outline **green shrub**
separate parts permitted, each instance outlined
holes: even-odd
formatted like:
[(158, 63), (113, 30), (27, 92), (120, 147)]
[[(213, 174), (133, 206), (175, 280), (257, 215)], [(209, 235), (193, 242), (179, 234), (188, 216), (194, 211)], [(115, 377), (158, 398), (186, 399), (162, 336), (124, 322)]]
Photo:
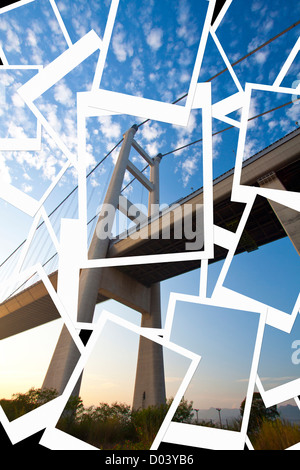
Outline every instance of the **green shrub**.
[[(152, 406), (145, 409), (134, 411), (127, 404), (115, 402), (111, 405), (104, 403), (86, 408), (83, 405), (81, 398), (72, 396), (69, 400), (62, 415), (57, 424), (57, 428), (89, 444), (101, 449), (130, 450), (146, 450), (150, 448), (161, 426), (172, 403), (173, 399), (169, 399), (166, 404), (158, 406)], [(9, 420), (13, 420), (58, 396), (55, 390), (36, 389), (32, 388), (26, 394), (14, 394), (12, 400), (0, 400), (2, 406)], [(193, 404), (182, 399), (173, 418), (174, 421), (192, 423), (193, 413)]]
[(163, 404), (159, 406), (151, 406), (145, 409), (132, 412), (132, 422), (139, 439), (143, 444), (145, 449), (149, 449), (157, 434), (164, 420), (169, 407)]
[(42, 405), (50, 401), (58, 396), (57, 391), (53, 389), (38, 389), (32, 388), (27, 392), (22, 394), (22, 393), (13, 394), (11, 400), (6, 400), (4, 399), (0, 400), (0, 404), (10, 422), (25, 414)]
[[(264, 421), (272, 421), (276, 420), (279, 416), (277, 409), (277, 405), (272, 406), (267, 409), (259, 392), (254, 392), (253, 397), (251, 405), (251, 409), (248, 426), (248, 433), (250, 436), (256, 432), (258, 432)], [(241, 417), (243, 417), (246, 399), (244, 399), (240, 406), (240, 411)]]
[(82, 408), (75, 418), (71, 420), (61, 418), (57, 427), (63, 431), (96, 447), (103, 449), (108, 449), (113, 448), (117, 443), (129, 440), (133, 440), (138, 438), (135, 432), (131, 419), (131, 412), (130, 407), (125, 404), (119, 403), (115, 403), (111, 405), (101, 403), (98, 407), (92, 406), (86, 409)]
[[(183, 397), (171, 421), (185, 423), (191, 424), (193, 420), (193, 402), (188, 403)], [(167, 401), (167, 406), (171, 406), (173, 399), (174, 398), (172, 398)]]

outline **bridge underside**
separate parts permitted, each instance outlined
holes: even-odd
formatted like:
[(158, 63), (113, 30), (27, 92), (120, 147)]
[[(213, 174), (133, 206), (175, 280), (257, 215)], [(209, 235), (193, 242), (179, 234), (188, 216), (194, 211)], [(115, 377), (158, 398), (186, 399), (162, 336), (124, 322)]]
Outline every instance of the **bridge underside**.
[[(258, 197), (246, 226), (243, 236), (237, 248), (236, 254), (253, 251), (263, 245), (277, 240), (286, 236), (286, 233), (269, 204), (268, 201), (263, 198)], [(117, 268), (128, 275), (136, 278), (146, 286), (163, 281), (196, 269), (200, 268), (200, 261), (197, 260), (193, 261), (183, 261), (132, 266), (124, 266)], [(235, 232), (244, 210), (244, 204), (235, 203), (228, 200), (220, 204), (215, 207), (214, 223), (218, 226)], [(139, 256), (153, 254), (181, 253), (185, 251), (185, 240), (175, 240), (171, 245), (162, 240), (150, 240), (149, 243), (145, 244), (139, 248), (133, 253), (128, 252), (125, 256)], [(215, 263), (224, 259), (227, 254), (227, 250), (217, 245), (214, 245), (214, 256), (208, 263)]]
[[(287, 235), (267, 199), (258, 196), (248, 219), (243, 235), (237, 248), (236, 254), (253, 251), (264, 245), (283, 238)], [(145, 285), (148, 286), (154, 283), (163, 281), (200, 267), (200, 261), (180, 261), (178, 262), (173, 262), (135, 266), (126, 266), (118, 268), (125, 273), (138, 279)], [(221, 201), (214, 203), (214, 224), (222, 228), (235, 232), (245, 209), (245, 204), (234, 202), (230, 200), (230, 193)], [(171, 244), (166, 240), (150, 240), (136, 248), (134, 252), (126, 251), (123, 255), (130, 256), (138, 256), (154, 254), (180, 253), (185, 251), (185, 246), (186, 240), (174, 240)], [(299, 159), (275, 173), (288, 191), (300, 192), (300, 161)], [(214, 258), (209, 260), (209, 263), (213, 263), (223, 260), (227, 254), (227, 250), (214, 244)]]
[[(1, 304), (0, 307), (0, 340), (59, 318), (61, 318), (47, 291), (42, 282), (39, 282)], [(258, 196), (256, 200), (237, 249), (236, 254), (253, 251), (266, 244), (286, 237), (286, 233), (269, 203), (265, 198)], [(200, 261), (179, 261), (156, 264), (128, 266), (115, 268), (130, 281), (137, 282), (146, 289), (154, 284), (199, 268)], [(230, 198), (230, 188), (232, 187), (233, 169), (224, 177), (214, 183), (214, 224), (225, 229), (235, 232), (244, 210), (245, 204), (232, 202)], [(170, 240), (144, 240), (138, 244), (120, 251), (117, 256), (133, 256), (172, 253), (184, 253), (186, 240)], [(278, 177), (288, 191), (300, 192), (300, 163), (298, 150), (293, 162), (288, 163), (275, 171)], [(208, 262), (213, 263), (223, 260), (227, 254), (227, 250), (214, 244), (214, 257)], [(109, 299), (104, 288), (98, 292), (97, 304)], [(190, 197), (192, 201), (201, 203), (202, 195), (200, 190)], [(57, 288), (57, 271), (50, 276), (53, 287)], [(222, 192), (222, 198), (216, 196), (219, 195), (218, 185), (228, 188)], [(147, 308), (142, 304), (139, 311)], [(127, 305), (131, 305), (129, 299)]]
[[(59, 318), (61, 317), (42, 282), (38, 283), (13, 297), (0, 306), (0, 339), (13, 335)], [(237, 250), (236, 254), (253, 251), (261, 246), (287, 236), (267, 200), (258, 197), (245, 229), (244, 233)], [(176, 262), (118, 267), (116, 269), (135, 279), (147, 287), (154, 283), (160, 282), (191, 271), (200, 268), (200, 261), (181, 261)], [(237, 226), (244, 209), (244, 204), (233, 203), (228, 200), (215, 207), (215, 224), (228, 229), (234, 230)], [(153, 240), (144, 244), (133, 255), (140, 255), (165, 253), (170, 252), (175, 253), (184, 252), (184, 242), (176, 240), (171, 246), (172, 250), (168, 251), (168, 247), (164, 240)], [(227, 254), (227, 250), (214, 244), (214, 258), (208, 261), (214, 263), (223, 260)], [(57, 284), (57, 271), (49, 277), (56, 290)], [(98, 304), (109, 299), (105, 295), (98, 293)], [(130, 257), (130, 252), (125, 254)]]

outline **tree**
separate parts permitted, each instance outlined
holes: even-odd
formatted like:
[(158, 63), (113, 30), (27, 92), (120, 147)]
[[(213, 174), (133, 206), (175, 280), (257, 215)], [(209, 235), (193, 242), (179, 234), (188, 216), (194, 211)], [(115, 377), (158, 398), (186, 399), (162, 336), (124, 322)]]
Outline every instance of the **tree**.
[[(262, 398), (259, 392), (254, 392), (253, 397), (250, 414), (248, 428), (248, 432), (254, 432), (258, 430), (265, 421), (272, 421), (279, 417), (279, 414), (277, 410), (277, 405), (267, 408), (265, 406)], [(244, 412), (246, 399), (244, 399), (240, 406), (240, 413), (243, 418)]]
[(21, 393), (13, 394), (11, 400), (1, 400), (1, 404), (9, 420), (11, 421), (23, 415), (44, 404), (57, 397), (58, 395), (57, 391), (53, 389), (39, 389), (31, 388), (27, 393)]
[(131, 411), (130, 406), (122, 403), (116, 402), (110, 405), (106, 403), (100, 403), (98, 407), (92, 406), (84, 411), (84, 417), (88, 417), (96, 421), (106, 422), (110, 420), (116, 420), (123, 424), (129, 424), (131, 417)]
[[(184, 423), (191, 423), (193, 419), (193, 402), (188, 403), (188, 401), (183, 397), (172, 419), (172, 421)], [(174, 398), (172, 398), (168, 400), (167, 405), (171, 406), (173, 399)]]

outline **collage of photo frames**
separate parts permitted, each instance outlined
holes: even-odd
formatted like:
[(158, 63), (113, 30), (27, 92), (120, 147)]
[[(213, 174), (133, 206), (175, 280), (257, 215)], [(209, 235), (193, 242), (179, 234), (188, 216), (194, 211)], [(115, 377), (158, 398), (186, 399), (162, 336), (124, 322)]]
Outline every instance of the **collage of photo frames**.
[[(254, 393), (259, 393), (267, 409), (289, 401), (300, 413), (300, 334), (298, 316), (300, 309), (299, 272), (300, 238), (299, 146), (300, 44), (300, 9), (295, 0), (294, 10), (280, 29), (280, 13), (269, 0), (188, 0), (139, 2), (123, 0), (19, 0), (0, 7), (0, 118), (1, 122), (0, 143), (1, 262), (0, 269), (0, 444), (15, 449), (34, 446), (52, 450), (102, 450), (95, 445), (60, 429), (57, 425), (89, 361), (102, 342), (108, 349), (98, 354), (98, 362), (105, 361), (119, 351), (120, 375), (126, 372), (126, 345), (123, 356), (122, 331), (125, 338), (144, 338), (175, 357), (174, 365), (184, 364), (172, 401), (148, 450), (162, 452), (165, 447), (177, 454), (186, 450), (256, 450), (248, 431)], [(157, 239), (150, 246), (129, 236), (120, 242), (121, 256), (114, 239), (112, 255), (107, 255), (107, 243), (91, 258), (89, 254), (90, 237), (88, 228), (91, 217), (96, 224), (96, 207), (89, 209), (90, 198), (89, 177), (95, 190), (99, 187), (111, 203), (130, 178), (125, 173), (127, 169), (151, 193), (155, 185), (131, 162), (122, 166), (121, 156), (133, 128), (137, 133), (131, 143), (138, 155), (132, 162), (144, 160), (151, 168), (169, 128), (183, 138), (176, 141), (180, 151), (192, 152), (185, 130), (192, 124), (197, 126), (202, 158), (193, 153), (183, 162), (176, 157), (174, 172), (186, 193), (177, 192), (163, 155), (159, 180), (161, 202), (170, 189), (170, 200), (198, 202), (201, 206), (201, 248), (186, 250), (183, 244), (164, 241), (163, 248), (156, 251)], [(243, 388), (245, 406), (239, 429), (201, 425), (195, 421), (181, 422), (173, 418), (183, 399), (189, 397), (189, 387), (202, 365), (212, 386), (220, 386), (206, 366), (206, 357), (218, 342), (227, 360), (228, 377), (232, 375), (238, 353), (225, 350), (234, 342), (233, 337), (225, 339), (226, 327), (214, 337), (203, 338), (225, 323), (227, 311), (246, 331), (244, 339), (231, 327), (246, 362), (241, 381)], [(44, 354), (27, 340), (25, 349), (33, 348), (28, 360), (21, 337), (24, 332), (37, 331), (41, 349), (48, 347), (48, 339), (43, 337), (43, 328), (53, 320), (59, 320), (64, 336), (76, 351), (74, 366), (58, 396), (13, 419), (9, 418), (3, 403), (10, 395), (30, 388), (30, 383), (6, 393), (4, 384), (14, 382), (22, 367), (16, 360), (16, 371), (8, 369), (12, 355), (26, 363), (33, 361), (38, 384), (46, 375), (48, 366), (39, 366), (38, 358)], [(283, 238), (293, 244), (295, 260), (293, 268), (280, 267), (282, 257), (279, 248), (277, 269), (285, 279), (291, 273), (291, 289), (298, 285), (293, 300), (288, 292), (290, 309), (283, 302), (278, 305), (244, 293), (226, 281), (241, 246), (246, 255), (252, 251), (251, 244), (263, 245)], [(289, 370), (280, 384), (267, 387), (258, 370), (267, 327), (290, 339), (288, 355), (293, 359), (293, 378)], [(194, 290), (170, 288), (164, 300), (163, 324), (139, 323), (140, 313), (145, 312), (151, 285), (191, 271), (198, 284)], [(234, 9), (242, 10), (244, 2), (254, 14), (265, 9), (265, 40), (254, 37), (248, 45), (239, 40)], [(90, 301), (102, 305), (100, 314), (91, 319), (78, 315), (81, 272), (88, 273), (86, 282), (92, 284), (96, 278), (98, 300)], [(204, 325), (199, 347), (179, 340), (184, 329), (191, 340), (202, 322), (190, 320), (189, 311), (221, 312), (210, 329)], [(102, 146), (107, 152), (119, 140), (124, 144), (120, 153), (110, 153), (113, 174), (103, 170), (101, 184), (97, 183), (93, 166), (99, 171), (102, 157), (96, 152), (101, 138), (96, 126), (104, 128)], [(234, 132), (236, 145), (216, 177), (215, 167), (222, 158), (215, 155), (223, 124)], [(283, 134), (276, 134), (278, 126), (264, 109), (284, 111), (287, 101), (295, 128), (282, 127)], [(58, 213), (55, 228), (50, 207), (63, 208), (66, 181), (75, 183), (69, 199), (74, 198), (74, 215)], [(157, 63), (150, 63), (141, 38), (130, 45), (126, 34), (130, 32), (129, 17), (143, 33)], [(155, 79), (160, 64), (173, 61), (177, 63), (161, 74), (176, 82), (177, 101), (163, 89), (163, 79)], [(252, 147), (249, 139), (260, 125), (259, 116), (268, 128), (270, 140)], [(136, 317), (123, 315), (103, 302), (111, 297), (140, 312)], [(225, 200), (235, 215), (235, 227), (223, 224), (218, 202)], [(277, 63), (266, 58), (279, 39), (284, 44), (285, 35), (291, 35)], [(254, 79), (244, 64), (255, 57), (257, 66), (264, 67), (266, 75)], [(52, 270), (45, 260), (46, 243), (52, 246), (56, 264)], [(133, 78), (123, 85), (128, 60), (137, 80), (147, 85), (139, 87)], [(231, 37), (232, 51), (221, 40), (230, 26), (234, 32)], [(47, 240), (38, 247), (35, 239), (42, 225)], [(110, 353), (106, 338), (110, 331), (118, 332)], [(215, 47), (216, 67), (206, 57), (208, 47)], [(213, 287), (210, 273), (216, 260), (219, 267)], [(179, 308), (186, 309), (186, 321), (179, 324)], [(109, 72), (110, 64), (120, 65), (120, 74)], [(206, 77), (205, 72), (218, 78), (217, 87)], [(300, 437), (288, 448), (300, 451)], [(264, 219), (271, 210), (272, 225), (269, 229)], [(179, 42), (184, 40), (187, 48), (185, 53), (179, 52)], [(199, 8), (199, 13), (188, 26), (188, 17)], [(181, 28), (175, 26), (175, 14), (181, 15)], [(142, 293), (136, 300), (134, 289), (138, 283)], [(58, 340), (56, 335), (50, 346), (51, 356)], [(99, 295), (99, 278), (96, 273), (105, 278)], [(198, 177), (200, 191), (189, 179)], [(175, 383), (176, 371), (172, 369), (168, 376)], [(257, 225), (252, 232), (248, 225), (256, 218)], [(206, 351), (203, 344), (207, 338), (212, 347)], [(208, 393), (203, 381), (198, 393)], [(169, 148), (175, 145), (174, 137), (169, 137)], [(99, 207), (99, 198), (91, 197), (92, 202)], [(137, 206), (133, 191), (127, 193)], [(282, 361), (279, 353), (271, 364)], [(82, 13), (71, 20), (72, 11)], [(150, 84), (158, 86), (152, 95)], [(159, 55), (164, 46), (165, 59)], [(148, 217), (139, 220), (148, 225)], [(258, 107), (259, 97), (265, 108)], [(67, 108), (60, 116), (60, 106)], [(251, 17), (240, 21), (251, 23)], [(50, 102), (54, 93), (57, 102)], [(252, 156), (245, 160), (247, 150)], [(101, 376), (96, 384), (101, 387)]]

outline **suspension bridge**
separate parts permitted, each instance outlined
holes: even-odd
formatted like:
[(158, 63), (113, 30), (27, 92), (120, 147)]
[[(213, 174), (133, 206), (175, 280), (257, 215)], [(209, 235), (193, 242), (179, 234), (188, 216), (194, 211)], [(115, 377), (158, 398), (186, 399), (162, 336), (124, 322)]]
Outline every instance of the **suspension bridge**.
[[(200, 268), (200, 260), (120, 266), (95, 270), (85, 270), (80, 277), (79, 308), (78, 321), (92, 321), (95, 305), (113, 299), (134, 309), (142, 314), (142, 326), (161, 328), (160, 295), (160, 283), (175, 276)], [(300, 128), (291, 133), (247, 160), (243, 164), (241, 183), (245, 185), (267, 187), (300, 193)], [(0, 306), (0, 338), (3, 339), (60, 318), (59, 314), (42, 281), (32, 278), (20, 286), (16, 286), (12, 293)], [(284, 237), (289, 236), (299, 254), (300, 252), (299, 214), (290, 208), (282, 208), (262, 197), (257, 197), (235, 254), (254, 251), (263, 245)], [(106, 194), (106, 200), (120, 210), (119, 199), (124, 178), (124, 172), (129, 169), (134, 176), (149, 190), (149, 206), (159, 202), (159, 170), (160, 156), (152, 160), (142, 149), (134, 138), (135, 130), (134, 126), (126, 133), (116, 167)], [(89, 257), (95, 259), (103, 257), (116, 258), (155, 254), (184, 253), (187, 240), (184, 236), (180, 239), (159, 237), (152, 238), (146, 237), (118, 236), (100, 242), (95, 230), (90, 246)], [(137, 372), (134, 403), (137, 408), (164, 401), (165, 396), (162, 352), (159, 347), (141, 339)], [(231, 195), (234, 173), (234, 168), (213, 181), (213, 196), (214, 226), (235, 232), (242, 216), (245, 205), (231, 200)], [(45, 379), (44, 385), (62, 392), (79, 357), (69, 332), (64, 328)], [(139, 151), (151, 169), (149, 181), (130, 161), (129, 157), (132, 146)], [(195, 208), (203, 205), (203, 187), (176, 202), (177, 207), (188, 205)], [(54, 253), (42, 263), (48, 270), (49, 279), (56, 290), (57, 288), (58, 271), (52, 266), (58, 256)], [(165, 222), (163, 213), (156, 214), (156, 221), (149, 212), (144, 219), (144, 229), (151, 233), (151, 225), (160, 221), (159, 235)], [(0, 273), (4, 280), (20, 252), (22, 245), (1, 265)], [(214, 244), (214, 257), (208, 262), (216, 262), (225, 258), (227, 250)], [(169, 234), (174, 232), (174, 219), (167, 219)], [(41, 253), (41, 247), (34, 245), (34, 253)], [(45, 243), (42, 236), (39, 244), (45, 248)], [(137, 226), (130, 234), (142, 229)], [(64, 361), (61, 356), (74, 359)], [(44, 228), (39, 225), (37, 232)], [(194, 209), (193, 220), (197, 216)]]
[[(78, 321), (92, 322), (95, 306), (110, 299), (120, 302), (141, 313), (141, 323), (143, 327), (161, 328), (160, 293), (161, 282), (202, 267), (199, 259), (152, 263), (128, 264), (114, 267), (85, 270), (81, 271), (78, 305)], [(156, 213), (154, 220), (151, 212), (144, 214), (143, 227), (132, 228), (131, 233), (100, 241), (96, 233), (101, 227), (101, 215), (93, 209), (88, 225), (90, 259), (109, 258), (121, 259), (125, 257), (185, 253), (188, 240), (183, 236), (178, 238), (174, 237), (175, 225), (174, 218), (165, 218), (163, 213)], [(300, 193), (300, 128), (291, 133), (245, 161), (242, 169), (241, 184)], [(132, 181), (122, 188), (126, 169), (149, 191), (149, 208), (159, 202), (159, 161), (167, 154), (151, 159), (135, 140), (135, 131), (147, 121), (129, 129), (122, 139), (87, 176), (98, 178), (97, 170), (112, 152), (122, 146), (104, 200), (120, 211), (127, 209), (132, 205), (126, 198), (119, 198)], [(59, 313), (42, 281), (34, 275), (24, 282), (15, 284), (0, 305), (0, 339), (4, 339), (60, 318)], [(300, 218), (298, 212), (258, 196), (255, 201), (235, 254), (257, 250), (260, 246), (288, 236), (300, 255)], [(138, 357), (133, 407), (138, 408), (165, 402), (165, 390), (162, 348), (141, 337)], [(213, 181), (213, 227), (236, 232), (246, 204), (233, 201), (231, 195), (235, 169), (231, 169)], [(53, 388), (62, 393), (79, 358), (79, 353), (67, 329), (63, 328), (42, 387)], [(58, 256), (43, 221), (37, 228), (23, 267), (41, 263), (53, 286), (57, 291), (58, 279)], [(61, 218), (76, 218), (78, 213), (76, 205), (77, 190), (77, 186), (68, 195), (48, 216), (59, 240)], [(201, 188), (174, 203), (178, 208), (192, 207), (193, 230), (197, 224), (197, 208), (203, 205), (205, 191)], [(14, 270), (26, 239), (0, 265), (0, 284), (9, 278)], [(254, 49), (231, 65), (235, 66), (299, 25), (299, 21)], [(130, 148), (135, 149), (146, 162), (145, 169), (150, 167), (150, 179), (129, 160)], [(228, 250), (214, 243), (214, 253), (209, 263), (221, 261), (226, 257)], [(134, 231), (143, 230), (151, 234), (153, 229), (159, 233), (157, 237), (133, 237)], [(93, 187), (87, 200), (101, 202), (95, 196)], [(290, 104), (290, 102), (250, 119), (254, 119)], [(171, 233), (169, 238), (162, 237), (162, 227)], [(214, 15), (213, 22), (223, 5), (222, 0)], [(213, 80), (228, 70), (227, 67), (209, 80)], [(80, 379), (74, 392), (80, 393)], [(178, 103), (186, 94), (173, 103)], [(194, 145), (197, 141), (184, 146)]]

